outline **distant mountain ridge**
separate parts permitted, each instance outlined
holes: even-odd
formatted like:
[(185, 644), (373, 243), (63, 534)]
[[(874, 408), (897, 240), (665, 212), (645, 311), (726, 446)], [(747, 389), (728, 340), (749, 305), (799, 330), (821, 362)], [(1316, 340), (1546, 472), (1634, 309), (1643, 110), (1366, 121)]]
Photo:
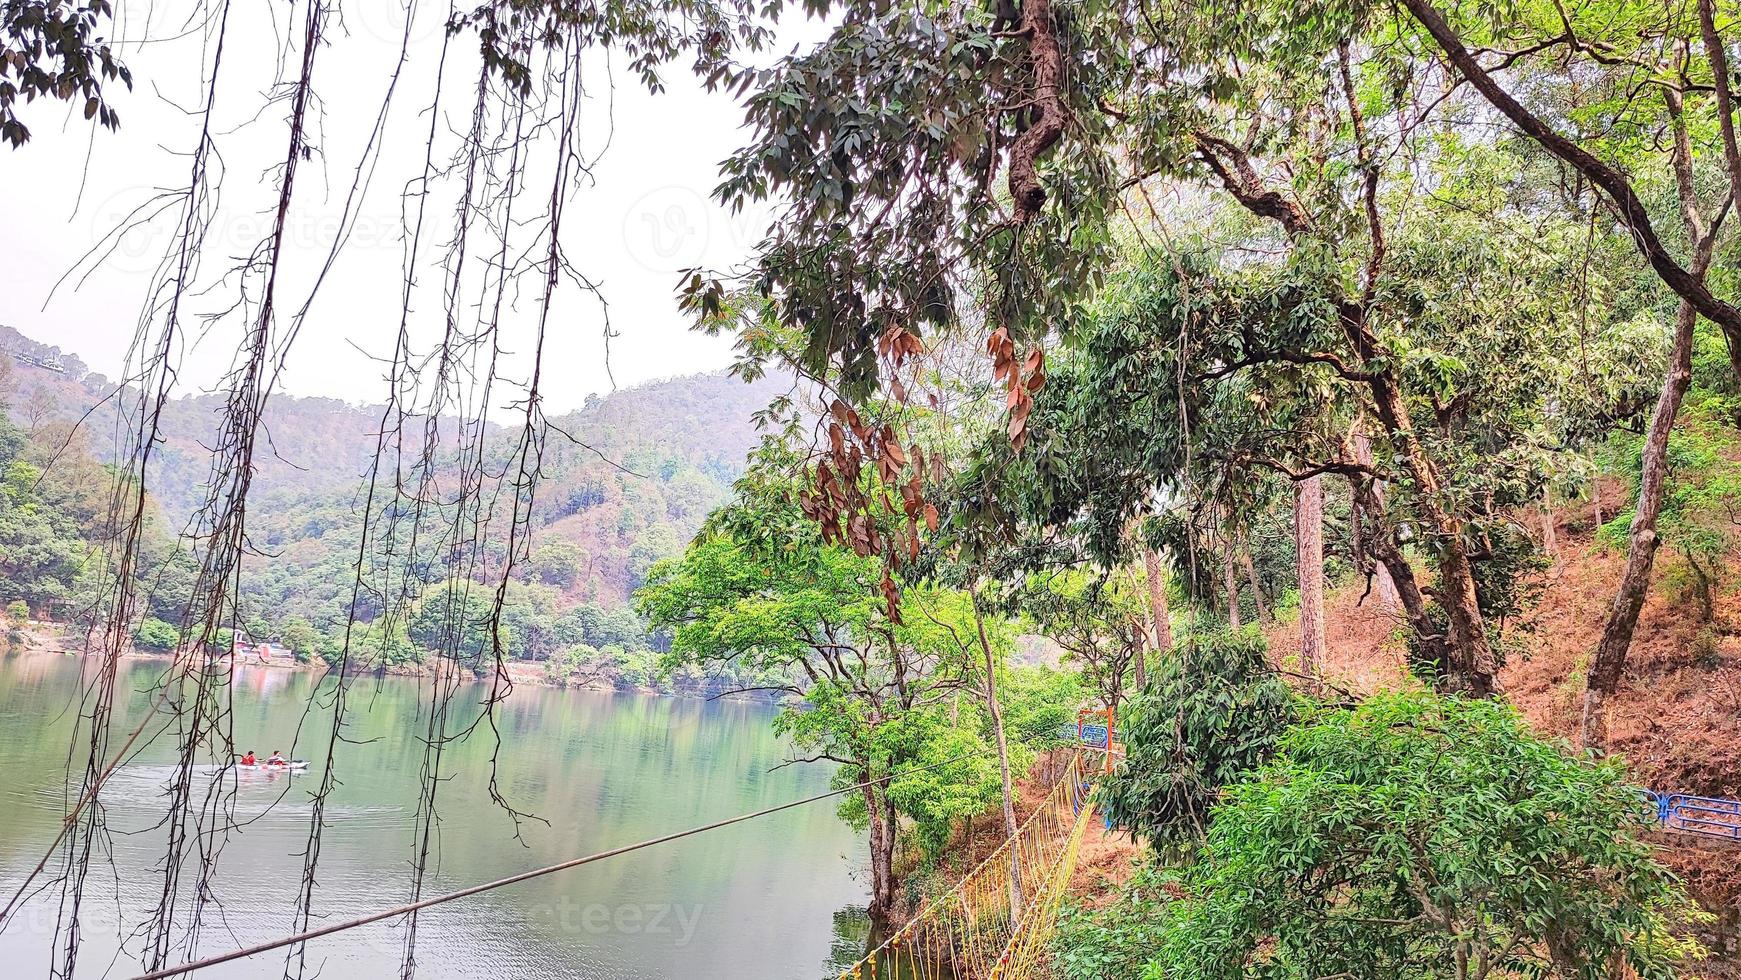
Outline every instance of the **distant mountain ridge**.
[[(723, 501), (759, 436), (750, 418), (783, 389), (777, 380), (747, 384), (720, 372), (659, 380), (588, 398), (582, 409), (553, 418), (533, 520), (533, 548), (559, 539), (579, 546), (582, 566), (572, 575), (549, 573), (550, 583), (574, 599), (609, 606), (623, 603), (653, 561), (682, 549), (709, 510)], [(275, 394), (267, 406), (250, 495), (250, 536), (277, 561), (305, 568), (332, 562), (355, 543), (359, 493), (374, 455), (381, 409), (328, 398)], [(92, 453), (108, 463), (118, 452), (116, 383), (89, 370), (80, 358), (0, 324), (0, 355), (10, 362), (10, 379), (0, 396), (19, 425), (79, 421)], [(224, 405), (219, 394), (175, 397), (163, 412), (161, 443), (147, 484), (170, 528), (184, 525), (203, 499), (211, 458), (210, 443)], [(336, 597), (314, 596), (323, 605)]]

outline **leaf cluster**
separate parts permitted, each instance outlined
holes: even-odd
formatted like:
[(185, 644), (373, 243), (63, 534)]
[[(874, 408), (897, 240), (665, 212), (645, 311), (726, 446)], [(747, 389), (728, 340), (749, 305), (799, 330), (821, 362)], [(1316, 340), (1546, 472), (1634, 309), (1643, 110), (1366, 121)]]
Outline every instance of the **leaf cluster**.
[(1329, 712), (1287, 733), (1273, 762), (1231, 791), (1214, 816), (1201, 857), (1183, 879), (1191, 897), (1167, 910), (1166, 937), (1144, 976), (1178, 978), (1377, 976), (1404, 978), (1556, 975), (1600, 980), (1620, 957), (1643, 978), (1669, 977), (1695, 947), (1675, 938), (1670, 927), (1694, 908), (1642, 838), (1650, 808), (1616, 761), (1591, 762), (1533, 734), (1514, 709), (1501, 703), (1411, 693), (1374, 696), (1357, 707)]
[(1210, 828), (1210, 812), (1225, 791), (1264, 765), (1298, 712), (1292, 692), (1266, 661), (1267, 644), (1255, 626), (1236, 631), (1223, 629), (1189, 634), (1168, 654), (1118, 725), (1128, 755), (1097, 793), (1108, 819), (1166, 853), (1187, 850)]

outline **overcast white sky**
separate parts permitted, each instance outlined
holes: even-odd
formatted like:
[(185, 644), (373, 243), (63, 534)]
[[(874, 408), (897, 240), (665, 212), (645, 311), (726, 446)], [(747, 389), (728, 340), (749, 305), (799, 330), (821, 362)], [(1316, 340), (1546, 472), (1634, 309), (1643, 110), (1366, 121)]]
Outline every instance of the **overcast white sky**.
[[(81, 283), (54, 285), (103, 234), (160, 191), (186, 184), (187, 153), (196, 140), (209, 33), (184, 22), (183, 4), (122, 3), (121, 35), (152, 40), (122, 48), (136, 79), (131, 93), (112, 87), (122, 120), (120, 132), (97, 131), (56, 102), (27, 108), (34, 139), (19, 150), (0, 148), (0, 195), (7, 233), (0, 241), (0, 322), (80, 356), (92, 369), (117, 378), (138, 319), (150, 271), (168, 244), (175, 211), (126, 236), (119, 249)], [(664, 72), (670, 91), (654, 97), (622, 78), (608, 101), (602, 73), (592, 83), (599, 96), (583, 126), (589, 148), (600, 147), (612, 116), (615, 126), (592, 187), (575, 197), (566, 214), (563, 241), (574, 263), (602, 286), (618, 336), (610, 343), (610, 363), (617, 385), (718, 368), (730, 361), (729, 341), (695, 335), (675, 306), (677, 271), (695, 265), (723, 268), (742, 260), (766, 230), (767, 212), (733, 216), (711, 202), (717, 163), (743, 140), (741, 109), (726, 96), (704, 93), (681, 64)], [(398, 318), (401, 250), (400, 190), (420, 170), (445, 4), (419, 11), (411, 24), (414, 41), (389, 120), (384, 152), (349, 245), (323, 287), (290, 355), (281, 390), (369, 403), (382, 399), (381, 369), (369, 357), (389, 354)], [(405, 18), (400, 0), (356, 0), (317, 57), (316, 88), (325, 103), (316, 145), (323, 155), (299, 174), (280, 307), (299, 307), (329, 244), (356, 164), (396, 60)], [(260, 239), (276, 192), (266, 171), (285, 152), (284, 108), (263, 109), (289, 26), (280, 4), (236, 3), (220, 75), (218, 141), (225, 171), (216, 237), (206, 248), (208, 280)], [(578, 406), (588, 393), (608, 390), (602, 311), (571, 288), (554, 310), (546, 354), (548, 408), (558, 412)], [(235, 354), (235, 333), (221, 326), (183, 353), (184, 392), (209, 388)], [(450, 52), (442, 129), (463, 132), (476, 60), (468, 37)], [(823, 31), (812, 23), (784, 29), (782, 51)], [(432, 297), (415, 305), (425, 334), (442, 316)], [(219, 284), (207, 296), (208, 309), (229, 302), (235, 290)], [(514, 315), (524, 330), (536, 307), (524, 294)], [(445, 220), (451, 196), (430, 205)], [(433, 280), (432, 256), (423, 257), (421, 275)]]

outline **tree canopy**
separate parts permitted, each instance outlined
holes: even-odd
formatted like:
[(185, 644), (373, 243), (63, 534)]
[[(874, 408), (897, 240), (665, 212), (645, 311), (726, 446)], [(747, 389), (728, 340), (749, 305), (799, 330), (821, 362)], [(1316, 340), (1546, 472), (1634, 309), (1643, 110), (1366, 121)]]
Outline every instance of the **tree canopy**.
[(1616, 764), (1574, 759), (1530, 732), (1512, 709), (1498, 704), (1413, 694), (1375, 696), (1356, 708), (1332, 712), (1284, 736), (1274, 762), (1231, 790), (1208, 832), (1205, 861), (1186, 874), (1190, 897), (1168, 911), (1170, 926), (1145, 976), (1247, 978), (1254, 968), (1275, 976), (1477, 977), (1550, 972), (1593, 980), (1610, 975), (1617, 957), (1643, 977), (1672, 977), (1690, 947), (1670, 930), (1692, 907), (1677, 883), (1655, 863), (1641, 833), (1649, 808)]

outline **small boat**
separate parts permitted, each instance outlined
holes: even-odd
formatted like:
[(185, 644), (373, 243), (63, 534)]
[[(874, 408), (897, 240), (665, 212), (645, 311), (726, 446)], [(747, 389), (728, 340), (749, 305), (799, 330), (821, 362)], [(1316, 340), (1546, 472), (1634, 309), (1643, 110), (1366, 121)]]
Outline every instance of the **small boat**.
[(306, 770), (310, 764), (305, 760), (288, 760), (281, 764), (271, 764), (264, 762), (259, 762), (251, 765), (238, 762), (236, 768), (248, 771), (287, 772), (294, 772)]

